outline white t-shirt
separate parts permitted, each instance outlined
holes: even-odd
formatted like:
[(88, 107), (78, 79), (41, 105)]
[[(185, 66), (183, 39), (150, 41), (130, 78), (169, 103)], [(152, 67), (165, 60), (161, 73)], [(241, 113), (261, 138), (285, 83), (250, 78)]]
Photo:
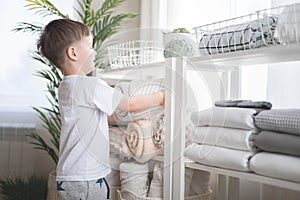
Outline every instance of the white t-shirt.
[(59, 105), (61, 116), (62, 127), (60, 137), (60, 144), (59, 159), (57, 167), (57, 181), (84, 181), (95, 180), (107, 176), (111, 171), (109, 161), (109, 141), (107, 115), (111, 115), (115, 110), (123, 95), (109, 86), (100, 78), (76, 75), (73, 75), (64, 77), (59, 87), (58, 92)]

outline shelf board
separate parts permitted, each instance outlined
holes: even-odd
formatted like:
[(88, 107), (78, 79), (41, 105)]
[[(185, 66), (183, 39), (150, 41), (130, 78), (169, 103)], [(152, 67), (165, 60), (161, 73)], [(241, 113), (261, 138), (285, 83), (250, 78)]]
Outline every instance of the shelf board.
[(232, 170), (215, 167), (204, 165), (198, 163), (192, 162), (188, 162), (184, 165), (189, 168), (194, 169), (212, 172), (213, 173), (222, 174), (230, 177), (234, 177), (251, 181), (267, 184), (276, 186), (293, 190), (300, 191), (300, 183), (274, 178), (268, 177), (250, 172), (245, 172)]
[(202, 69), (204, 65), (207, 68), (211, 67), (216, 69), (226, 67), (230, 68), (235, 67), (246, 65), (252, 65), (265, 64), (285, 62), (294, 61), (300, 61), (300, 44), (291, 44), (287, 45), (277, 45), (266, 47), (254, 49), (218, 54), (188, 58), (188, 62), (192, 64), (194, 68)]
[(113, 69), (104, 69), (106, 70), (101, 69), (97, 69), (96, 72), (96, 76), (101, 78), (105, 80), (122, 80), (127, 81), (125, 80), (146, 79), (157, 79), (164, 78), (165, 76), (165, 71), (164, 69), (166, 65), (165, 62), (157, 62), (155, 63), (147, 64), (123, 68)]

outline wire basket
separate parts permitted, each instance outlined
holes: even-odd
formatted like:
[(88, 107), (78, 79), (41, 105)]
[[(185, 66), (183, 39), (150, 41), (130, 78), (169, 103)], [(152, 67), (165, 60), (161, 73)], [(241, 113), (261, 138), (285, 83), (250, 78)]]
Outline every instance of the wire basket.
[(159, 47), (155, 42), (151, 41), (133, 40), (135, 41), (130, 41), (118, 44), (112, 45), (108, 47), (108, 51), (110, 66), (113, 69), (128, 67), (157, 62), (163, 61), (163, 53), (162, 48)]
[[(119, 200), (162, 200), (162, 198), (144, 197), (137, 195), (131, 191), (126, 189), (122, 189), (117, 191), (119, 194)], [(184, 197), (186, 198), (183, 199), (188, 200), (211, 200), (211, 198), (212, 190), (207, 190), (209, 191), (203, 194), (196, 195)]]
[(269, 9), (261, 10), (255, 12), (247, 15), (213, 23), (202, 26), (196, 27), (194, 29), (200, 53), (200, 55), (208, 55), (239, 51), (277, 45), (282, 45), (295, 43), (299, 43), (300, 39), (300, 3), (290, 5), (277, 7)]

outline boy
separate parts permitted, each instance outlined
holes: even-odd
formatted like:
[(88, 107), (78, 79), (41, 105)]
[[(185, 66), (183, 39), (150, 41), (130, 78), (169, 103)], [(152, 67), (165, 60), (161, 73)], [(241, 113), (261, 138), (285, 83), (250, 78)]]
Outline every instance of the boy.
[(116, 108), (128, 112), (133, 112), (149, 108), (156, 105), (164, 105), (164, 93), (162, 91), (147, 95), (141, 95), (133, 97), (126, 97), (116, 91), (99, 78), (86, 76), (86, 75), (94, 70), (94, 66), (95, 52), (92, 47), (92, 37), (88, 28), (82, 23), (67, 19), (59, 19), (51, 22), (45, 27), (37, 45), (38, 48), (45, 57), (63, 72), (64, 76), (58, 90), (59, 105), (61, 116), (62, 128), (61, 126), (59, 161), (57, 167), (57, 187), (60, 199), (77, 200), (84, 200), (109, 199), (109, 187), (104, 177), (106, 177), (111, 171), (109, 161), (108, 116), (112, 115)]

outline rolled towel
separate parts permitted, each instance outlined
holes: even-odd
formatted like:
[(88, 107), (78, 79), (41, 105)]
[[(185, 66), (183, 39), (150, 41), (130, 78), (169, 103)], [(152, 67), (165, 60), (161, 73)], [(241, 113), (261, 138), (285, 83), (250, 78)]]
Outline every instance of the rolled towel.
[(109, 133), (110, 151), (111, 153), (119, 155), (122, 159), (123, 158), (129, 159), (133, 157), (133, 155), (130, 151), (127, 144), (126, 139), (126, 127), (110, 127), (109, 129)]
[(148, 188), (148, 179), (149, 167), (148, 163), (144, 163), (142, 164), (135, 162), (124, 162), (120, 164), (120, 173), (121, 189), (125, 189), (130, 191), (139, 196), (145, 197), (147, 196)]
[(254, 117), (257, 113), (258, 112), (254, 109), (247, 108), (225, 107), (213, 107), (208, 109), (200, 111), (194, 112), (191, 115), (191, 121), (193, 122), (195, 126), (216, 126), (223, 127), (236, 128), (248, 130), (252, 130), (256, 129), (256, 127), (254, 123)]
[(132, 153), (135, 160), (141, 163), (147, 162), (149, 160), (155, 156), (163, 153), (163, 149), (158, 146), (154, 144), (152, 136), (153, 126), (152, 128), (153, 122), (150, 120), (146, 120), (143, 119), (132, 122), (129, 123), (127, 129), (126, 139), (129, 149)]

